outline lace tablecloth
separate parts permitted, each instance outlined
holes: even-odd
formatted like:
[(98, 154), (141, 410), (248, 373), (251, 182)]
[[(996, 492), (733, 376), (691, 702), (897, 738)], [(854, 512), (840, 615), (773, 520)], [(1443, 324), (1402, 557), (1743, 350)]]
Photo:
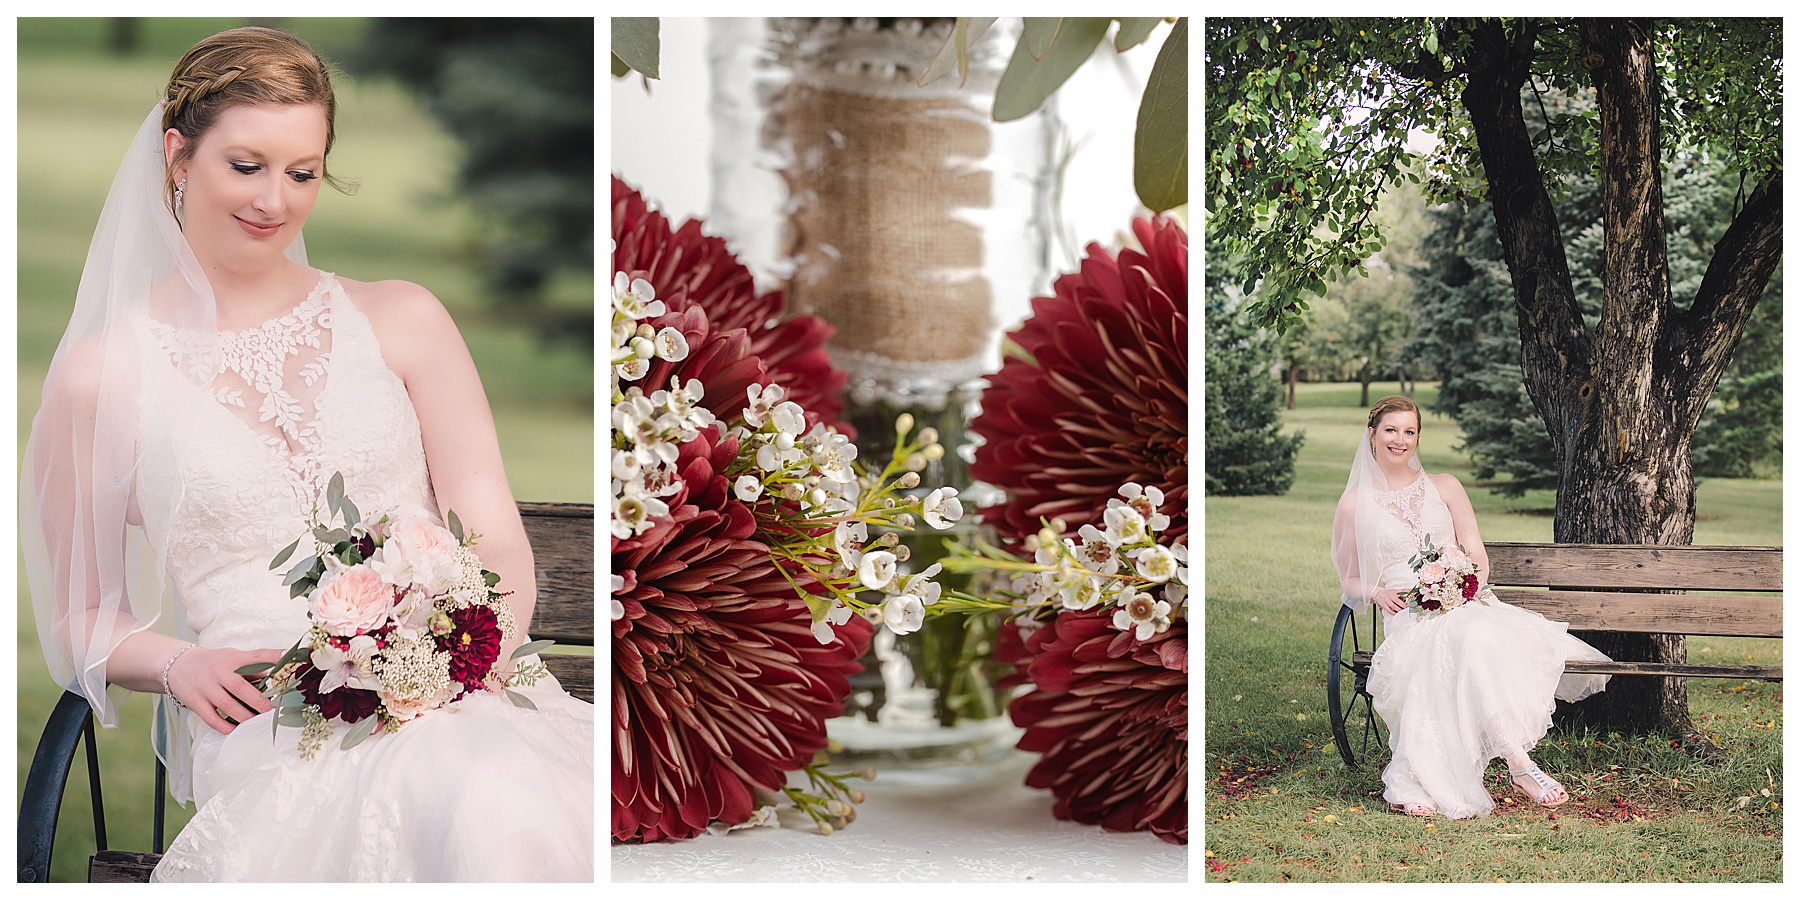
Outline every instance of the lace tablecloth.
[(1179, 882), (1188, 880), (1188, 846), (1170, 844), (1147, 833), (1120, 834), (1053, 818), (1051, 793), (1023, 786), (1023, 777), (1038, 756), (1017, 752), (979, 778), (952, 785), (907, 784), (899, 777), (861, 785), (867, 795), (854, 824), (828, 837), (790, 828), (752, 828), (721, 835), (706, 834), (685, 842), (611, 847), (612, 881), (714, 881), (737, 882), (858, 881), (1028, 881)]

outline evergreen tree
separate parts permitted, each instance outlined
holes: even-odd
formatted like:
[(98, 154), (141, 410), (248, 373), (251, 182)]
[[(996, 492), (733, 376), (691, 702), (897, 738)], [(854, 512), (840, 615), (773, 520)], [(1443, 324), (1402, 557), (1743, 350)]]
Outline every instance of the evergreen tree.
[(1226, 288), (1210, 281), (1206, 291), (1205, 329), (1206, 333), (1206, 492), (1210, 495), (1283, 494), (1295, 479), (1295, 459), (1304, 435), (1281, 433), (1278, 409), (1281, 399), (1281, 388), (1271, 371), (1277, 359), (1276, 336), (1250, 323)]
[(546, 285), (560, 273), (591, 280), (594, 269), (594, 38), (590, 20), (525, 18), (453, 19), (376, 19), (361, 55), (352, 65), (362, 72), (391, 75), (415, 91), (463, 149), (459, 184), (488, 227), (483, 240), (490, 286), (513, 314), (533, 320), (546, 335), (592, 345), (592, 305), (577, 309), (552, 308), (545, 300)]

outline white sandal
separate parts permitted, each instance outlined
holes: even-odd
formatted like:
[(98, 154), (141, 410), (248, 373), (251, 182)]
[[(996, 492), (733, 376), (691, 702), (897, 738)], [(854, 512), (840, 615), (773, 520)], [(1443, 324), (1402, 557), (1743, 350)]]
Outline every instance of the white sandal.
[[(1568, 792), (1561, 784), (1548, 776), (1537, 765), (1521, 770), (1509, 770), (1509, 777), (1517, 789), (1535, 803), (1545, 807), (1555, 807), (1566, 803), (1569, 798)], [(1526, 787), (1518, 782), (1519, 777), (1525, 777), (1537, 785), (1538, 791), (1534, 794)], [(1547, 802), (1543, 799), (1558, 791), (1562, 791), (1562, 798), (1553, 802)]]

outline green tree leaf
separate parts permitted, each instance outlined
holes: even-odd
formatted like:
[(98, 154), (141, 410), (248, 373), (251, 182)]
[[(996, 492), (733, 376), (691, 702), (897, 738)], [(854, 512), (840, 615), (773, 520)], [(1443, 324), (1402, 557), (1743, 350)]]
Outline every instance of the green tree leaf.
[(651, 79), (659, 79), (660, 33), (660, 20), (655, 17), (611, 17), (611, 47), (614, 57), (632, 69)]
[(995, 21), (997, 17), (958, 17), (952, 33), (919, 81), (920, 86), (927, 85), (948, 73), (953, 65), (958, 69), (960, 79), (967, 80), (967, 48), (980, 38)]
[(1119, 24), (1114, 43), (1115, 50), (1122, 52), (1145, 41), (1162, 19), (1158, 17), (1134, 17), (1119, 19)]
[(1138, 112), (1134, 145), (1134, 187), (1141, 201), (1152, 211), (1161, 212), (1187, 203), (1188, 146), (1187, 141), (1187, 19), (1182, 17), (1163, 44), (1147, 81)]
[(1103, 38), (1110, 24), (1111, 19), (1082, 17), (1065, 20), (1042, 59), (1033, 58), (1023, 38), (1018, 44), (996, 90), (993, 117), (996, 122), (1013, 121), (1032, 113), (1086, 61)]

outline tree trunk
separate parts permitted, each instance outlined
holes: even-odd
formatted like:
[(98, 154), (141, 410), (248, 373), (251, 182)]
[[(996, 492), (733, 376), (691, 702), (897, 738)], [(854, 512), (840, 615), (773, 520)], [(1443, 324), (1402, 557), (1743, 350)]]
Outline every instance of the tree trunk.
[[(1636, 20), (1602, 19), (1582, 22), (1583, 64), (1592, 72), (1600, 109), (1600, 170), (1605, 237), (1602, 312), (1597, 334), (1588, 332), (1576, 301), (1554, 210), (1538, 167), (1519, 101), (1536, 41), (1536, 25), (1489, 22), (1477, 26), (1463, 101), (1471, 117), (1517, 302), (1526, 386), (1554, 441), (1559, 473), (1554, 539), (1563, 543), (1691, 544), (1694, 514), (1691, 444), (1694, 428), (1779, 257), (1780, 207), (1780, 174), (1767, 177), (1719, 243), (1694, 306), (1684, 314), (1671, 305), (1660, 186), (1659, 106), (1651, 25)], [(1684, 679), (1613, 678), (1605, 692), (1576, 706), (1577, 715), (1598, 726), (1626, 731), (1692, 736)], [(1683, 636), (1583, 633), (1582, 637), (1615, 659), (1684, 662)]]
[(1360, 405), (1365, 409), (1370, 407), (1369, 393), (1370, 383), (1370, 367), (1366, 362), (1362, 367), (1360, 375), (1361, 385), (1361, 400)]
[(1295, 409), (1297, 376), (1297, 365), (1289, 365), (1287, 369), (1286, 377), (1287, 408), (1291, 410)]

